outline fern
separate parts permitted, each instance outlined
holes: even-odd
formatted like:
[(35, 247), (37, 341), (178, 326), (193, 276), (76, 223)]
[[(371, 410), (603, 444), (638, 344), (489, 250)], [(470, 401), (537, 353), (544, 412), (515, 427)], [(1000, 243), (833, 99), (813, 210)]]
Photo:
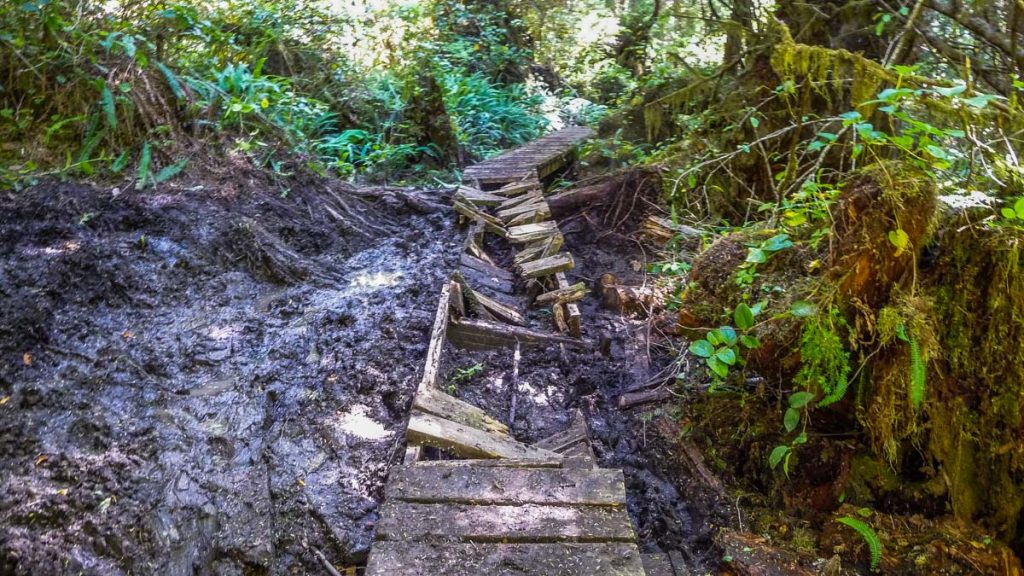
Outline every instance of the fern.
[(911, 384), (910, 395), (912, 404), (915, 410), (918, 410), (923, 402), (926, 388), (926, 378), (925, 365), (922, 356), (919, 343), (917, 339), (911, 336), (909, 339), (910, 353), (910, 370)]
[(869, 548), (870, 553), (871, 571), (877, 571), (881, 561), (882, 553), (882, 546), (881, 541), (876, 532), (866, 523), (860, 520), (847, 516), (836, 519), (838, 522), (851, 528), (859, 534), (864, 540)]
[(145, 188), (150, 172), (150, 168), (152, 159), (150, 142), (145, 142), (142, 150), (138, 168), (138, 181), (137, 188), (140, 190)]
[(188, 159), (183, 159), (178, 162), (163, 168), (153, 178), (154, 183), (162, 183), (176, 176), (184, 168), (188, 161)]
[(111, 130), (117, 129), (117, 119), (115, 101), (112, 93), (108, 86), (104, 83), (101, 96), (101, 105), (105, 115), (106, 121)]
[(161, 62), (157, 62), (155, 64), (158, 69), (164, 76), (168, 84), (175, 96), (179, 101), (185, 99), (185, 93), (180, 82), (171, 69)]

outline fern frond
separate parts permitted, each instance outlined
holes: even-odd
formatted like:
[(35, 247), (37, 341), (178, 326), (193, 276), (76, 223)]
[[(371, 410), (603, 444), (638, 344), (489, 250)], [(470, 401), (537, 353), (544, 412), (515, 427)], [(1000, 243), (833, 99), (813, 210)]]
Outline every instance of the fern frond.
[(910, 366), (911, 386), (910, 395), (912, 404), (915, 410), (919, 409), (924, 399), (926, 387), (926, 376), (925, 367), (919, 343), (917, 339), (911, 336), (909, 339), (910, 353)]
[(851, 528), (859, 534), (864, 540), (869, 548), (871, 565), (871, 571), (877, 571), (881, 561), (882, 553), (882, 546), (881, 541), (876, 532), (866, 523), (860, 520), (847, 516), (836, 519), (838, 522)]
[(104, 83), (101, 95), (101, 104), (107, 123), (111, 130), (117, 129), (117, 119), (115, 102), (113, 94), (107, 85)]

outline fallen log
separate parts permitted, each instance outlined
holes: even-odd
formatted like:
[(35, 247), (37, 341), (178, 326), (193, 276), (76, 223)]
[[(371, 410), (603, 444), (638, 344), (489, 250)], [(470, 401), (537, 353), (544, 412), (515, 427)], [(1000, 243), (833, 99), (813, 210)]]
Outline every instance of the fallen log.
[(638, 405), (663, 401), (669, 399), (672, 395), (670, 391), (664, 387), (656, 388), (658, 389), (636, 392), (632, 392), (620, 395), (616, 403), (620, 409), (627, 409)]

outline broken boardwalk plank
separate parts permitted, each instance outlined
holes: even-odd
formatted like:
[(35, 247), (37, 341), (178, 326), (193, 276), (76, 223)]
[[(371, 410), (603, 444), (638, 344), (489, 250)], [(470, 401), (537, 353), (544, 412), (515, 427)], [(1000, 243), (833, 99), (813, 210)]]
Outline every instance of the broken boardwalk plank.
[(510, 458), (555, 457), (554, 453), (523, 444), (505, 435), (485, 431), (456, 422), (418, 411), (413, 411), (407, 430), (407, 439), (410, 444), (421, 444), (451, 451), (463, 457), (488, 458)]
[(450, 576), (645, 576), (638, 549), (634, 544), (616, 543), (558, 544), (540, 543), (518, 544), (490, 543), (417, 543), (380, 541), (373, 546), (366, 572), (367, 576), (422, 576), (426, 574)]

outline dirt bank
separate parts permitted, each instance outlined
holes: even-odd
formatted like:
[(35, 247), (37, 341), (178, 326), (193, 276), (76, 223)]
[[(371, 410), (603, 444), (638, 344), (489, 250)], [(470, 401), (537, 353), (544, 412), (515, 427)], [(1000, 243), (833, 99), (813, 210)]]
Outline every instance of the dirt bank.
[[(424, 351), (440, 280), (451, 267), (454, 237), (446, 214), (409, 212), (400, 201), (371, 207), (348, 196), (345, 189), (295, 187), (286, 195), (277, 187), (219, 182), (184, 188), (125, 193), (79, 185), (47, 183), (23, 193), (0, 197), (0, 574), (271, 574), (323, 572), (317, 551), (337, 565), (360, 563), (370, 546), (380, 490), (392, 456), (401, 447), (407, 406)], [(362, 232), (334, 218), (347, 208)]]

